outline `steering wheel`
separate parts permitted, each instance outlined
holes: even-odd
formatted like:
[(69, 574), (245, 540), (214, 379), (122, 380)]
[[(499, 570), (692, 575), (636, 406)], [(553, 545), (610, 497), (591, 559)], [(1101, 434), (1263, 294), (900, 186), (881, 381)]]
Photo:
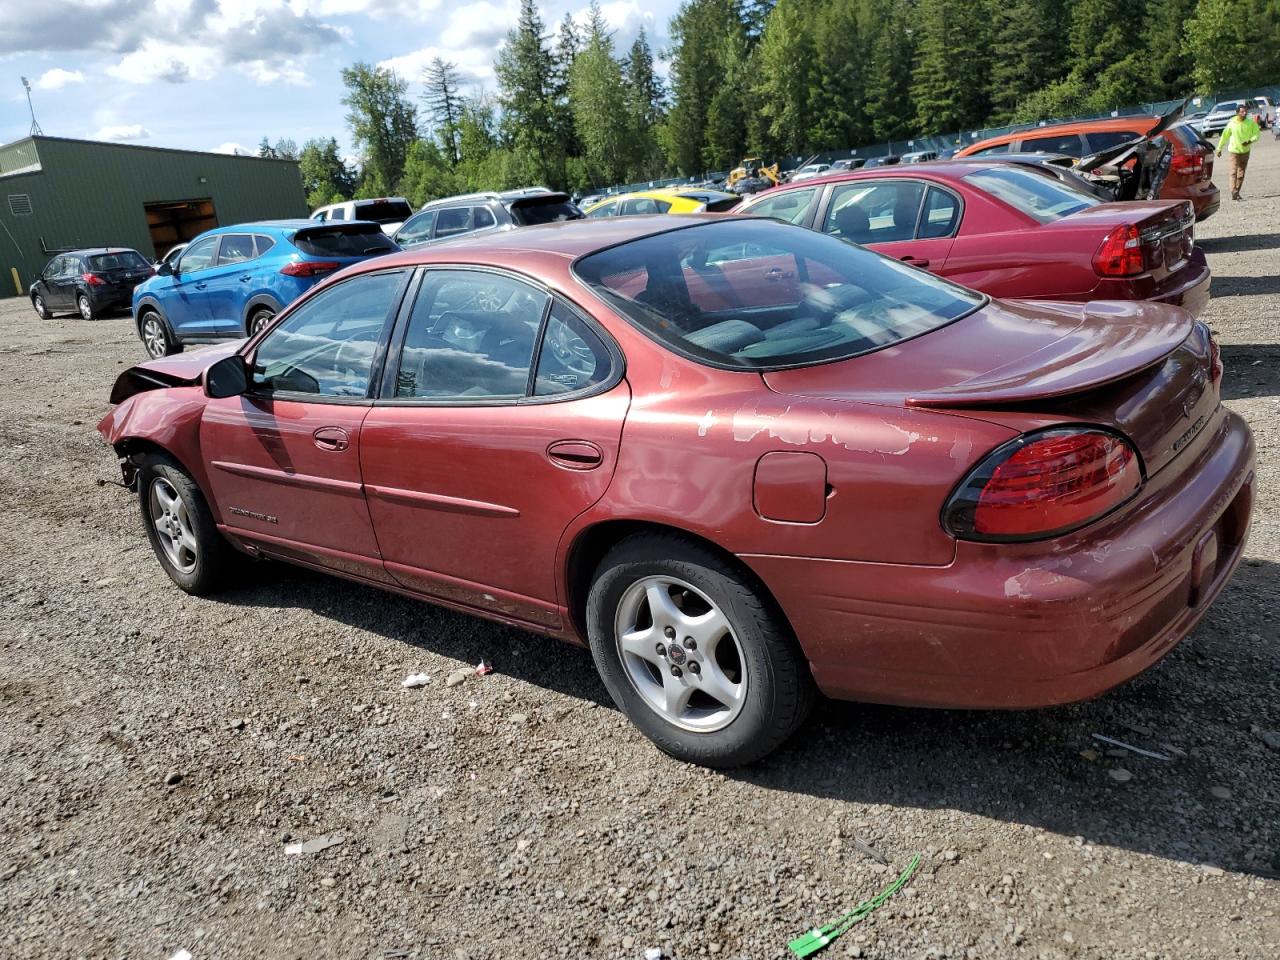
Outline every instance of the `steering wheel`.
[(555, 360), (565, 368), (583, 376), (588, 376), (593, 372), (595, 365), (594, 353), (586, 342), (571, 331), (565, 323), (557, 323), (549, 326), (544, 343), (549, 348)]

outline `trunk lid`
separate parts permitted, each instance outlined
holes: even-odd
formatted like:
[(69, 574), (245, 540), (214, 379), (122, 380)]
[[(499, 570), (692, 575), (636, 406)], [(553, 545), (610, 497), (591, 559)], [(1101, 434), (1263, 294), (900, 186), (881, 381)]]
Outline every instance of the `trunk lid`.
[(1077, 212), (1045, 225), (1047, 230), (1096, 230), (1099, 244), (1114, 230), (1131, 225), (1137, 227), (1145, 270), (1157, 283), (1186, 266), (1194, 249), (1194, 207), (1190, 201), (1157, 201), (1103, 203)]
[(966, 416), (981, 417), (983, 410), (1002, 423), (1013, 413), (1031, 425), (1057, 421), (1086, 422), (1111, 426), (1129, 437), (1142, 455), (1149, 475), (1161, 468), (1203, 425), (1218, 402), (1216, 391), (1208, 388), (1211, 362), (1208, 331), (1182, 309), (1138, 301), (1101, 301), (1085, 304), (992, 301), (988, 306), (946, 327), (871, 354), (825, 365), (764, 373), (767, 387), (781, 394), (963, 411)]

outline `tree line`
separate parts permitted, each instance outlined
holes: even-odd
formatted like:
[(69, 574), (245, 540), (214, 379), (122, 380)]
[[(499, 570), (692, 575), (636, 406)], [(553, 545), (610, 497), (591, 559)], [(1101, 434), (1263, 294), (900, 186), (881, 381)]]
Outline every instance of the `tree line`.
[(360, 62), (342, 71), (348, 125), (361, 159), (358, 172), (343, 161), (335, 139), (260, 144), (264, 157), (291, 147), (299, 160), (310, 205), (354, 197), (401, 194), (414, 203), (461, 192), (542, 184), (572, 190), (729, 168), (746, 156), (800, 155), (981, 127), (1110, 110), (1117, 106), (1170, 99), (1192, 92), (1275, 83), (1280, 69), (1280, 0), (685, 0), (669, 25), (668, 83), (661, 82), (645, 32), (620, 52), (595, 1), (582, 28), (569, 15), (551, 32), (532, 0), (522, 0), (519, 16), (495, 62), (496, 90), (467, 91), (456, 65), (438, 56), (418, 79), (424, 93), (412, 98), (408, 79)]

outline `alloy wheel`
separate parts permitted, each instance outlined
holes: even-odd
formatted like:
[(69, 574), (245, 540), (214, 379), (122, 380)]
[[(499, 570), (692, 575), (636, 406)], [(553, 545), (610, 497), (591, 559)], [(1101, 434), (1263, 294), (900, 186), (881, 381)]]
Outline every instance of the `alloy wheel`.
[(158, 317), (150, 313), (144, 321), (142, 330), (144, 345), (149, 355), (154, 358), (160, 358), (166, 355), (168, 344), (168, 338), (162, 322)]
[(724, 729), (738, 716), (745, 702), (748, 688), (747, 661), (727, 617), (709, 597), (688, 583), (668, 575), (643, 578), (627, 588), (618, 605), (614, 626), (618, 652), (627, 678), (646, 705), (665, 720), (687, 731), (708, 733)]
[(149, 499), (151, 521), (161, 546), (170, 563), (181, 573), (191, 573), (195, 568), (198, 557), (198, 546), (186, 505), (173, 485), (165, 477), (157, 476), (152, 482)]
[(37, 294), (33, 299), (33, 304), (36, 314), (42, 319), (48, 319), (48, 314), (43, 297)]
[(91, 304), (88, 298), (82, 295), (78, 299), (78, 308), (82, 319), (89, 321), (93, 319), (93, 313)]
[(274, 314), (265, 310), (261, 310), (254, 314), (252, 319), (249, 332), (250, 336), (256, 336), (273, 319)]

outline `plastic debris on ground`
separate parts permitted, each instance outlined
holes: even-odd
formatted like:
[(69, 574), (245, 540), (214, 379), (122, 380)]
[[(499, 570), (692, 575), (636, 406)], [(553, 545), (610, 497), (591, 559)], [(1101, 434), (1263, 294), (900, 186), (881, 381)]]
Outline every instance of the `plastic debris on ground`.
[(890, 861), (873, 848), (862, 838), (855, 835), (852, 842), (856, 849), (863, 854), (874, 861), (884, 866), (888, 866)]
[(644, 960), (670, 960), (667, 954), (660, 948), (656, 947), (650, 947), (645, 950), (644, 955)]
[(424, 673), (410, 674), (402, 683), (402, 687), (407, 688), (414, 688), (423, 687), (429, 684), (430, 678), (428, 674)]
[(178, 949), (168, 960), (193, 960), (193, 956), (187, 949)]
[(853, 909), (835, 921), (820, 927), (815, 927), (789, 943), (788, 947), (795, 957), (804, 958), (820, 952), (870, 914), (905, 886), (919, 864), (921, 857), (917, 852), (898, 878), (875, 897), (859, 904)]
[(309, 841), (287, 844), (284, 851), (286, 855), (304, 855), (317, 853), (343, 843), (345, 838), (340, 832), (315, 838)]
[(1096, 733), (1091, 736), (1099, 741), (1144, 757), (1171, 762), (1172, 756), (1140, 748), (1114, 738)]
[(474, 672), (476, 676), (484, 676), (493, 672), (494, 668), (490, 661), (482, 659), (475, 667)]

